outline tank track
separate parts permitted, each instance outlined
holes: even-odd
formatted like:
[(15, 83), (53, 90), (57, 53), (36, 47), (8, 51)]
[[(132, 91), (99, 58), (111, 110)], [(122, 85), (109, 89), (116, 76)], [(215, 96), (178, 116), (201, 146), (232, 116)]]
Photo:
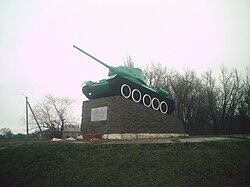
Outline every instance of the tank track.
[(137, 84), (125, 78), (120, 76), (117, 76), (113, 79), (109, 80), (110, 86), (111, 89), (115, 91), (116, 95), (120, 95), (137, 103), (143, 104), (146, 107), (150, 107), (155, 110), (162, 112), (164, 114), (172, 114), (174, 110), (174, 105), (175, 105), (174, 101), (168, 98), (162, 96), (156, 93), (151, 90)]
[[(162, 96), (156, 93), (151, 90), (137, 84), (123, 77), (117, 75), (115, 78), (111, 79), (108, 80), (110, 89), (112, 90), (112, 92), (104, 94), (93, 95), (89, 94), (88, 95), (84, 94), (89, 98), (87, 99), (96, 99), (100, 98), (113, 96), (120, 95), (127, 99), (130, 99), (135, 102), (143, 105), (146, 107), (159, 111), (164, 114), (172, 114), (174, 110), (174, 105), (175, 105), (174, 101), (168, 98)], [(91, 93), (91, 88), (90, 88), (86, 86), (82, 88), (86, 92)]]

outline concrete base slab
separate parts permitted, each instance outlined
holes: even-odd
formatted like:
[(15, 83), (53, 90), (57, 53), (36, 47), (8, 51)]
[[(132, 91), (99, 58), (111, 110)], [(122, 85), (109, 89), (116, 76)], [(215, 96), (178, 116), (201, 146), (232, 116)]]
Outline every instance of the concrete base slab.
[(136, 134), (130, 133), (125, 133), (123, 134), (104, 134), (102, 137), (102, 139), (117, 140), (127, 140), (144, 139), (168, 138), (184, 137), (188, 136), (188, 134), (184, 134), (170, 133), (134, 133)]

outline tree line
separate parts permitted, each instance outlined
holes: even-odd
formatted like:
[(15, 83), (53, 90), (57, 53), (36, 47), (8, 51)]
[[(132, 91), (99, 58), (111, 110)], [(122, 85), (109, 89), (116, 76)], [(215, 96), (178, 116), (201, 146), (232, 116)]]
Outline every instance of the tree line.
[[(250, 133), (250, 73), (248, 68), (243, 76), (235, 69), (229, 69), (224, 66), (220, 67), (219, 75), (216, 76), (211, 70), (205, 72), (198, 76), (194, 71), (188, 69), (181, 72), (168, 68), (158, 63), (151, 63), (151, 65), (145, 67), (143, 71), (148, 80), (149, 86), (154, 88), (159, 87), (167, 90), (171, 93), (172, 98), (175, 102), (175, 110), (173, 115), (183, 121), (184, 127), (187, 133), (191, 135), (200, 134), (231, 134), (240, 133), (238, 134)], [(47, 137), (61, 137), (64, 129), (66, 125), (77, 125), (76, 119), (73, 118), (72, 104), (76, 101), (68, 97), (58, 97), (51, 95), (46, 95), (40, 102), (35, 105), (33, 109), (38, 122), (40, 125), (40, 135)], [(1, 137), (12, 137), (13, 135), (9, 129), (1, 129), (0, 133)], [(124, 61), (124, 66), (134, 67), (134, 63), (132, 57), (127, 57)], [(30, 119), (34, 129), (37, 126), (33, 117), (31, 114)]]
[[(150, 63), (152, 64), (144, 68), (144, 73), (148, 79), (149, 86), (154, 88), (159, 87), (169, 90), (175, 103), (175, 110), (174, 115), (183, 121), (186, 132), (190, 134), (222, 134), (245, 133), (250, 133), (250, 77), (248, 69), (245, 75), (240, 75), (237, 69), (229, 69), (224, 66), (220, 66), (220, 72), (217, 79), (211, 70), (205, 72), (199, 77), (193, 70), (186, 70), (182, 73), (165, 67), (160, 64)], [(130, 62), (129, 65), (133, 66), (134, 64)]]

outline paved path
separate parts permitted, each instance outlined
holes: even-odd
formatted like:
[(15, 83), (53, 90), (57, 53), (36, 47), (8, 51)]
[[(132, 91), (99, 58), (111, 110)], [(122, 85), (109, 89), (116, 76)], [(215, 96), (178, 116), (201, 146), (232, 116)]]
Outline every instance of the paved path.
[(197, 143), (204, 142), (221, 141), (239, 141), (240, 139), (231, 138), (227, 137), (193, 137), (189, 138), (183, 138), (165, 139), (152, 139), (134, 140), (122, 140), (116, 141), (118, 140), (113, 140), (109, 142), (105, 142), (104, 140), (103, 144), (163, 144), (180, 143)]

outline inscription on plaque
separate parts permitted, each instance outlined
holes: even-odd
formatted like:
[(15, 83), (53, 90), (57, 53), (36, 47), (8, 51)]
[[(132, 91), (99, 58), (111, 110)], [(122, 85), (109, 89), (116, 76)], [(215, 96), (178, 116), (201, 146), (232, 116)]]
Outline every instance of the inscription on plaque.
[(105, 107), (92, 108), (91, 111), (91, 121), (103, 121), (107, 120), (107, 106), (103, 106)]

